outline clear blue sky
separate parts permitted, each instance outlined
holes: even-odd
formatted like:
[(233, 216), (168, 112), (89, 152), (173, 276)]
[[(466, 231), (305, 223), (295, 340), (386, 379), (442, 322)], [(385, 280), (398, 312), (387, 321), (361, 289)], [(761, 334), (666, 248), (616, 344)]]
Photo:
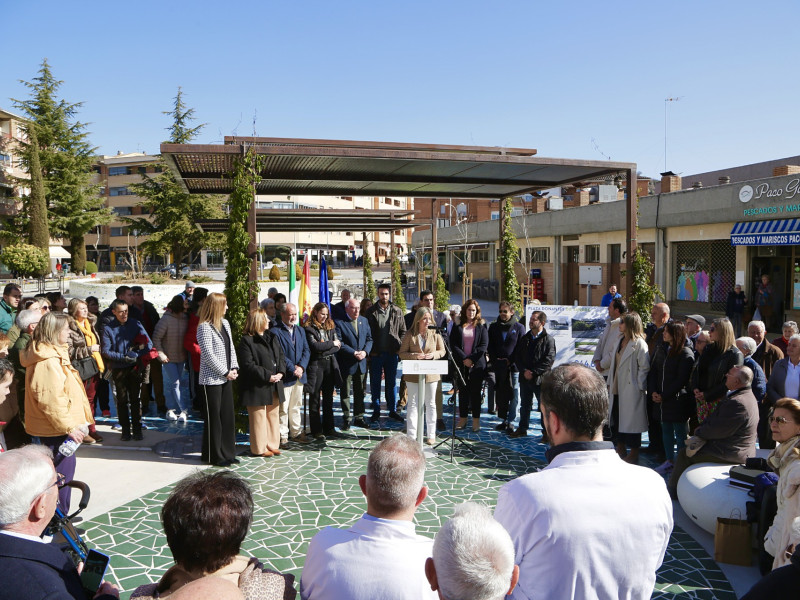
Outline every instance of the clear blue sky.
[(800, 2), (683, 1), (668, 2), (427, 1), (379, 2), (149, 0), (136, 2), (2, 1), (4, 57), (0, 78), (0, 107), (13, 110), (9, 98), (27, 96), (18, 79), (31, 80), (46, 56), (67, 100), (84, 102), (79, 119), (90, 123), (91, 141), (103, 154), (140, 151), (157, 154), (170, 120), (164, 115), (179, 84), (206, 127), (197, 142), (217, 143), (230, 134), (521, 147), (538, 149), (540, 156), (635, 161), (647, 176), (664, 170), (664, 98), (681, 97), (668, 106), (668, 169), (688, 174), (800, 154), (800, 77), (797, 72)]

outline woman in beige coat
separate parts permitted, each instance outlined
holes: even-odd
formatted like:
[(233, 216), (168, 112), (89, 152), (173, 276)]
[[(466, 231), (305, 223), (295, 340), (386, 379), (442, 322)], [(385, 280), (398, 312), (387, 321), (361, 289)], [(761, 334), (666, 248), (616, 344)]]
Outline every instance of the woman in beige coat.
[[(428, 326), (434, 324), (433, 313), (426, 307), (421, 307), (416, 311), (412, 326), (406, 333), (402, 340), (399, 354), (400, 360), (433, 360), (440, 359), (445, 356), (444, 342), (440, 334), (434, 330), (429, 330)], [(425, 376), (425, 415), (428, 433), (426, 443), (432, 446), (435, 442), (436, 422), (436, 415), (435, 396), (437, 384), (441, 377), (437, 374), (430, 374)], [(416, 438), (418, 423), (418, 403), (420, 392), (419, 375), (408, 375), (404, 373), (402, 379), (406, 382), (408, 393), (407, 420), (407, 433), (409, 437)]]
[[(623, 335), (612, 358), (608, 379), (610, 406), (610, 421), (613, 439), (616, 444), (618, 454), (628, 462), (637, 465), (641, 443), (641, 433), (648, 430), (646, 403), (647, 377), (650, 366), (648, 348), (644, 338), (642, 321), (637, 313), (633, 312), (622, 315), (619, 330)], [(627, 447), (632, 448), (628, 454)]]

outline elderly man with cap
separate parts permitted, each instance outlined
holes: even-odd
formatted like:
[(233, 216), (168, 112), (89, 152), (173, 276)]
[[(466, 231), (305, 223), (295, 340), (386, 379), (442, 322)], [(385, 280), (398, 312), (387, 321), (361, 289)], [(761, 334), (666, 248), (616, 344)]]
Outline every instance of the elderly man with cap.
[(191, 303), (194, 292), (196, 286), (194, 282), (188, 279), (185, 284), (185, 288), (184, 292), (180, 294), (187, 301)]
[(696, 342), (698, 336), (705, 326), (706, 320), (702, 315), (696, 314), (686, 315), (686, 322), (685, 326), (687, 337), (691, 343), (693, 351), (696, 350)]
[[(56, 473), (49, 448), (39, 445), (30, 445), (0, 454), (0, 521), (0, 572), (5, 573), (0, 591), (0, 600), (43, 600), (53, 598), (83, 600), (87, 599), (77, 570), (68, 556), (57, 547), (42, 540), (41, 536), (55, 512), (59, 489), (63, 483), (61, 476)], [(103, 581), (94, 597), (97, 600), (106, 600), (120, 597), (116, 586)]]

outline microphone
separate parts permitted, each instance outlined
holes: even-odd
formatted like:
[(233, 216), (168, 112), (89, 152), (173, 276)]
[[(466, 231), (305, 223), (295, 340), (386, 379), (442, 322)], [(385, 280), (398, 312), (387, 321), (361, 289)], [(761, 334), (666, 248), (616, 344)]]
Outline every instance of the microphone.
[(430, 330), (442, 331), (446, 331), (446, 325), (441, 326), (441, 327), (434, 325), (429, 325), (428, 328)]

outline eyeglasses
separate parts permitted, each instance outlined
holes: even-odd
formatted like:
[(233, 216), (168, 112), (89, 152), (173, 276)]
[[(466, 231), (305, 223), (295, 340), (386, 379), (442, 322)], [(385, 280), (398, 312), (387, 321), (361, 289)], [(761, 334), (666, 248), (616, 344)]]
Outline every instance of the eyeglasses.
[(715, 327), (714, 326), (710, 326), (708, 331), (710, 332), (714, 332), (715, 331)]
[(64, 474), (58, 473), (57, 472), (57, 476), (56, 481), (47, 488), (48, 489), (51, 487), (55, 486), (60, 489), (66, 484), (66, 477)]
[(511, 312), (507, 310), (500, 310), (499, 313), (502, 314), (508, 314)]
[(45, 306), (40, 309), (43, 311), (49, 311), (50, 309), (50, 307), (49, 306)]
[(783, 425), (789, 422), (790, 421), (786, 418), (781, 416), (769, 416), (768, 420), (770, 424), (774, 422), (778, 423), (779, 425)]

